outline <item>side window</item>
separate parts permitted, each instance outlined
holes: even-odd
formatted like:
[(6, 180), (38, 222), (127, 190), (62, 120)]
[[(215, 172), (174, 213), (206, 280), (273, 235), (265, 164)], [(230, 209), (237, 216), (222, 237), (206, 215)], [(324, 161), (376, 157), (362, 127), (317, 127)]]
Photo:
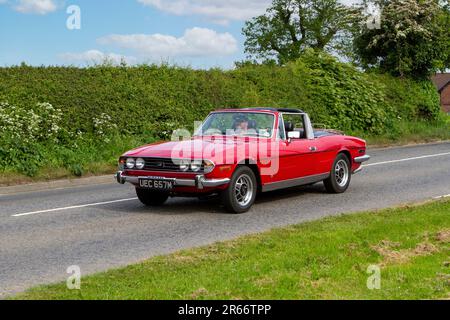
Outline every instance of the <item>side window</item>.
[(301, 114), (283, 114), (284, 124), (285, 124), (286, 132), (291, 131), (296, 131), (300, 132), (300, 135), (301, 139), (306, 139), (306, 132), (304, 126), (304, 116)]

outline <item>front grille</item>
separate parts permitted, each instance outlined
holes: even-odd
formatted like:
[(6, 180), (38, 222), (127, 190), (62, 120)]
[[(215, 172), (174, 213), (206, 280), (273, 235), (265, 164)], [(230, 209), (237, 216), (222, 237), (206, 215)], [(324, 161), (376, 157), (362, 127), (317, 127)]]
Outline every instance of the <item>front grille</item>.
[[(144, 170), (151, 171), (177, 172), (182, 172), (180, 169), (179, 164), (174, 163), (173, 159), (167, 158), (143, 158), (145, 161), (145, 165)], [(203, 173), (204, 171), (204, 166), (203, 163), (200, 170), (195, 172), (196, 173)], [(192, 173), (194, 172), (190, 169), (187, 171), (182, 171), (185, 172)]]

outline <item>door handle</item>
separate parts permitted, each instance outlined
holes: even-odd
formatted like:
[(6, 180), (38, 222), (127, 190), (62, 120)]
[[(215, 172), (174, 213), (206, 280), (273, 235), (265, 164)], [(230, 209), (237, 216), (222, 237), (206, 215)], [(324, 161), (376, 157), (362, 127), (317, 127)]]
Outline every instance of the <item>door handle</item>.
[(317, 151), (317, 147), (313, 146), (309, 147), (309, 149), (312, 153), (313, 152)]

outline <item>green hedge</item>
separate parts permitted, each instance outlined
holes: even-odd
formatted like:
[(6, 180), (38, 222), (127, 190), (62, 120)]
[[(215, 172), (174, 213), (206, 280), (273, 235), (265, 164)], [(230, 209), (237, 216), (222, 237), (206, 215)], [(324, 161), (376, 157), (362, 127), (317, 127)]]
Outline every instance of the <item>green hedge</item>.
[[(145, 65), (129, 67), (97, 66), (87, 68), (65, 67), (31, 67), (25, 65), (0, 69), (0, 172), (10, 168), (12, 162), (16, 170), (33, 176), (42, 166), (55, 164), (63, 156), (72, 159), (67, 166), (71, 168), (78, 168), (83, 159), (99, 160), (77, 154), (83, 145), (86, 150), (98, 150), (100, 154), (108, 154), (111, 162), (117, 155), (103, 151), (107, 148), (116, 150), (110, 141), (120, 141), (119, 136), (134, 136), (147, 142), (153, 138), (168, 138), (173, 130), (182, 127), (192, 129), (194, 121), (202, 120), (210, 111), (221, 108), (259, 107), (263, 106), (302, 108), (310, 114), (314, 123), (318, 123), (350, 133), (364, 133), (368, 136), (399, 132), (403, 121), (436, 120), (440, 118), (439, 97), (431, 82), (418, 82), (372, 73), (364, 73), (349, 64), (339, 62), (334, 58), (323, 53), (308, 51), (297, 61), (282, 67), (273, 65), (243, 65), (235, 70), (225, 71), (217, 69), (203, 70), (165, 66)], [(39, 127), (51, 125), (56, 116), (42, 115), (43, 109), (55, 107), (58, 119), (57, 130), (47, 138), (37, 131)], [(14, 121), (18, 122), (28, 139), (17, 139)], [(33, 132), (29, 133), (27, 121), (30, 114), (35, 116)], [(30, 163), (34, 163), (33, 169), (29, 169)], [(70, 169), (76, 173), (80, 169)]]
[(0, 68), (0, 101), (19, 106), (32, 108), (36, 103), (47, 102), (64, 111), (67, 128), (71, 130), (80, 129), (85, 132), (93, 131), (92, 119), (102, 113), (109, 114), (123, 133), (148, 133), (163, 137), (162, 131), (169, 131), (180, 126), (191, 125), (194, 120), (202, 120), (209, 111), (219, 108), (251, 107), (256, 106), (299, 107), (309, 112), (315, 122), (325, 124), (335, 128), (350, 131), (366, 130), (377, 134), (394, 127), (397, 117), (412, 120), (424, 117), (435, 119), (439, 116), (439, 97), (430, 83), (417, 83), (410, 80), (398, 80), (385, 75), (365, 74), (348, 64), (340, 63), (330, 56), (308, 52), (298, 61), (283, 67), (273, 66), (247, 66), (231, 71), (211, 70), (203, 71), (164, 66), (154, 66), (120, 67), (100, 66), (82, 69), (73, 67), (31, 67), (25, 66), (6, 68)]

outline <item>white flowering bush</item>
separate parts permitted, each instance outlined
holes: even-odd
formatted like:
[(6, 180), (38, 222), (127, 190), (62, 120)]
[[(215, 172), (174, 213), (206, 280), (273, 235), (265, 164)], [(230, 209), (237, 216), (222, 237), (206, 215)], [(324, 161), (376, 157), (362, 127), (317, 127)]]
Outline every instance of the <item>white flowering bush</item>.
[(25, 107), (13, 105), (6, 102), (0, 102), (0, 171), (10, 170), (33, 176), (44, 166), (57, 167), (64, 167), (68, 169), (75, 175), (81, 176), (84, 171), (83, 164), (90, 158), (98, 156), (98, 150), (107, 149), (117, 134), (117, 126), (108, 114), (103, 113), (92, 119), (93, 132), (86, 132), (81, 129), (75, 129), (69, 130), (70, 126), (69, 120), (64, 114), (62, 110), (48, 103), (38, 103), (31, 107)]
[(50, 103), (38, 103), (32, 108), (27, 108), (19, 107), (3, 102), (0, 105), (0, 168), (13, 168), (28, 175), (34, 175), (43, 162), (44, 158), (42, 145), (46, 143), (58, 143), (60, 138), (64, 132), (62, 128), (63, 115), (61, 110), (53, 107)]
[(106, 142), (110, 142), (110, 137), (116, 135), (118, 126), (114, 123), (113, 122), (111, 116), (105, 113), (101, 113), (99, 116), (94, 118), (93, 121), (94, 130), (94, 134), (103, 141)]
[(63, 131), (61, 127), (62, 117), (62, 110), (55, 108), (49, 103), (39, 103), (32, 109), (20, 108), (4, 102), (0, 104), (0, 136), (4, 139), (9, 139), (20, 140), (23, 144), (27, 144), (31, 142), (41, 142), (45, 141), (58, 142), (58, 138), (60, 134)]

